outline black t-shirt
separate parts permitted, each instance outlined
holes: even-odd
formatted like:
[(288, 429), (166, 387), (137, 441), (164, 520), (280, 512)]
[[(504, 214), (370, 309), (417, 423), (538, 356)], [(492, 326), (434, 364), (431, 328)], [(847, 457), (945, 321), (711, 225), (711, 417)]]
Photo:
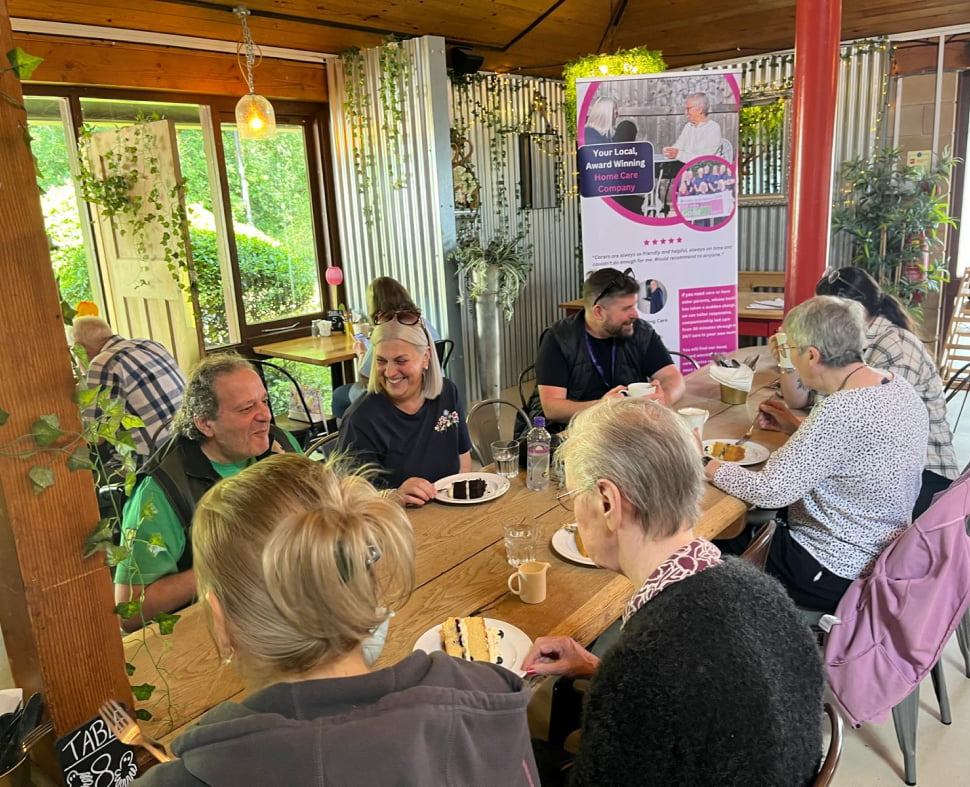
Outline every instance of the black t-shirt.
[[(535, 367), (537, 385), (553, 386), (567, 389), (567, 398), (576, 401), (588, 401), (599, 398), (616, 385), (628, 385), (634, 382), (642, 382), (658, 370), (673, 363), (671, 358), (658, 334), (651, 332), (649, 341), (634, 347), (638, 369), (642, 372), (642, 376), (635, 379), (616, 379), (613, 348), (619, 352), (622, 347), (635, 339), (618, 338), (598, 339), (587, 334), (589, 341), (580, 348), (580, 353), (588, 353), (591, 347), (594, 364), (593, 378), (585, 383), (583, 392), (569, 390), (570, 372), (560, 346), (550, 330), (544, 336), (540, 344)], [(602, 373), (596, 369), (597, 362)]]

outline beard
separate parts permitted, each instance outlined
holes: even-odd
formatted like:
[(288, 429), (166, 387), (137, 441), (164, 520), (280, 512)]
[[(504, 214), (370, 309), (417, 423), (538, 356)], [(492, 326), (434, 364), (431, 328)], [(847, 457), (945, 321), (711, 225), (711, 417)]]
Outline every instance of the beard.
[(607, 331), (612, 338), (628, 339), (632, 337), (634, 330), (634, 321), (626, 321), (609, 327)]

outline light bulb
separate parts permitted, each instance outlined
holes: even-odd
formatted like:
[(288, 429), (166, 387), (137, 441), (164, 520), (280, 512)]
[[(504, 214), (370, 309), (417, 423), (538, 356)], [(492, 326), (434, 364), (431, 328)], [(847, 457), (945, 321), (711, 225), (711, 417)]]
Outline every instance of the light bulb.
[(240, 98), (236, 105), (235, 114), (240, 139), (274, 139), (277, 132), (274, 109), (266, 98), (258, 94), (250, 93)]

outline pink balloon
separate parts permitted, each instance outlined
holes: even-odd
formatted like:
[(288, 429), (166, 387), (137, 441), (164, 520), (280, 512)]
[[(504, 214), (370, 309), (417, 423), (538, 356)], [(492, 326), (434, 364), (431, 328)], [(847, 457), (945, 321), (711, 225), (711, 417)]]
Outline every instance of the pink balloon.
[(332, 266), (327, 268), (325, 275), (326, 280), (329, 285), (336, 286), (342, 284), (344, 276), (340, 267)]

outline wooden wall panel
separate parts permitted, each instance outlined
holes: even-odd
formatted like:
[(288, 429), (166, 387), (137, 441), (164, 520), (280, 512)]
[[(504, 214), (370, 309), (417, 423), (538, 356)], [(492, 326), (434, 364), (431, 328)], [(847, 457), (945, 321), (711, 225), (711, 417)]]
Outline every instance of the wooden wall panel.
[[(59, 735), (96, 714), (99, 703), (110, 696), (130, 702), (118, 622), (115, 615), (110, 576), (101, 556), (81, 560), (83, 540), (99, 517), (91, 475), (86, 471), (70, 473), (61, 458), (51, 463), (57, 483), (36, 496), (25, 474), (37, 460), (12, 457), (9, 450), (0, 453), (0, 622), (15, 681), (27, 691), (42, 691)], [(0, 431), (0, 444), (29, 433), (31, 423), (43, 414), (56, 412), (64, 428), (79, 428), (77, 410), (72, 401), (73, 381), (44, 228), (33, 161), (24, 139), (25, 112), (6, 100), (0, 103), (0, 170), (4, 176), (0, 194), (0, 276), (10, 294), (0, 315), (0, 406), (11, 415)], [(0, 52), (13, 47), (5, 0), (0, 0)], [(21, 94), (18, 78), (9, 71), (0, 75), (0, 89), (17, 100)]]
[[(241, 96), (247, 89), (234, 55), (182, 49), (88, 39), (64, 38), (35, 34), (14, 34), (14, 45), (45, 60), (31, 78), (33, 83), (129, 88), (217, 95)], [(258, 93), (273, 99), (289, 99), (322, 103), (327, 101), (326, 70), (322, 64), (275, 60), (266, 58), (253, 73)]]

